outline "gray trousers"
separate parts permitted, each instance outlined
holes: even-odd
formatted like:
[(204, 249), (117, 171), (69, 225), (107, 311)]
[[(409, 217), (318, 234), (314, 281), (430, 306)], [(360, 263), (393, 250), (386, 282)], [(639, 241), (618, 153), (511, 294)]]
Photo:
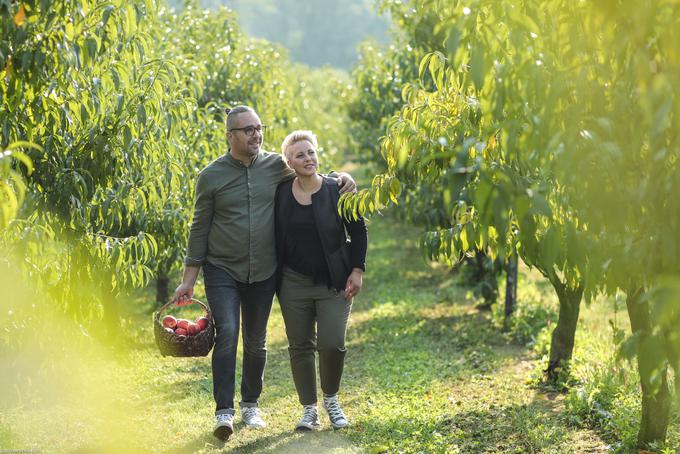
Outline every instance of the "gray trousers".
[(317, 400), (315, 349), (319, 352), (319, 371), (321, 386), (324, 395), (333, 395), (338, 392), (343, 371), (346, 350), (345, 345), (346, 330), (351, 308), (352, 300), (347, 300), (340, 294), (333, 290), (329, 290), (325, 285), (315, 285), (311, 278), (284, 267), (280, 292), (278, 296), (288, 339), (292, 373), (300, 403), (304, 405), (315, 404)]

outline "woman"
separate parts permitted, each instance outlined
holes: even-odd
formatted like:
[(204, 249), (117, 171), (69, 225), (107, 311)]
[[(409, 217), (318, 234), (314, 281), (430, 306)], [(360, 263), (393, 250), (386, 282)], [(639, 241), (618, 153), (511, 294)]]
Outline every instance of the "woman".
[[(338, 213), (338, 192), (335, 179), (318, 175), (317, 138), (311, 131), (294, 131), (285, 138), (281, 146), (285, 161), (296, 172), (296, 177), (278, 186), (276, 196), (275, 221), (278, 265), (278, 296), (289, 342), (289, 351), (293, 378), (304, 413), (295, 430), (310, 430), (320, 427), (317, 408), (315, 349), (319, 355), (319, 371), (324, 406), (334, 429), (348, 426), (348, 420), (342, 410), (337, 397), (344, 365), (346, 329), (353, 298), (361, 290), (367, 244), (367, 235), (364, 219), (352, 220), (341, 219)], [(347, 241), (345, 229), (351, 238), (351, 242)]]

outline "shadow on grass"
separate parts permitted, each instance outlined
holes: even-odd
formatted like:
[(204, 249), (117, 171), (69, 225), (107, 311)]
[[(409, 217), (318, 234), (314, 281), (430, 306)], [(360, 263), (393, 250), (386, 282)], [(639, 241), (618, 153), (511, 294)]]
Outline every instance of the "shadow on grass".
[(404, 450), (402, 451), (436, 452), (573, 452), (573, 448), (566, 444), (569, 434), (565, 426), (551, 415), (542, 405), (532, 403), (528, 405), (500, 405), (486, 409), (447, 413), (430, 420), (397, 417), (390, 419), (381, 418), (379, 422), (373, 421), (358, 421), (363, 427), (362, 437), (371, 445), (373, 439), (383, 451)]
[(474, 376), (491, 375), (509, 361), (516, 361), (521, 354), (518, 347), (509, 345), (498, 330), (490, 323), (488, 314), (483, 314), (462, 306), (452, 307), (446, 304), (414, 311), (409, 308), (396, 314), (381, 316), (374, 315), (352, 326), (349, 335), (348, 353), (343, 380), (343, 388), (359, 394), (378, 392), (393, 395), (403, 392), (414, 395), (436, 392), (436, 384), (444, 380), (453, 382)]
[[(228, 450), (233, 453), (270, 452), (295, 454), (310, 453), (344, 453), (361, 452), (352, 443), (340, 434), (330, 430), (323, 430), (314, 432), (302, 433), (292, 432), (282, 432), (261, 437), (237, 447), (230, 448), (231, 441), (221, 442), (210, 433), (206, 433), (180, 447), (165, 451), (166, 454), (177, 454), (192, 453), (203, 450)], [(241, 427), (237, 427), (235, 434), (231, 437), (238, 437)]]
[(353, 444), (340, 433), (335, 432), (331, 429), (306, 433), (286, 432), (258, 439), (240, 448), (234, 450), (233, 452), (269, 452), (294, 454), (309, 453), (343, 453), (360, 452)]
[[(198, 376), (189, 376), (165, 383), (158, 383), (153, 385), (154, 393), (161, 395), (166, 399), (175, 401), (176, 400), (187, 399), (188, 389), (193, 396), (202, 396), (207, 400), (211, 398), (213, 393), (212, 375), (210, 369), (202, 375)], [(157, 397), (150, 397), (149, 402)]]
[(193, 453), (203, 449), (215, 450), (229, 449), (229, 443), (227, 440), (226, 442), (219, 440), (213, 436), (212, 432), (205, 432), (203, 434), (179, 447), (176, 447), (162, 452), (169, 454), (174, 454)]

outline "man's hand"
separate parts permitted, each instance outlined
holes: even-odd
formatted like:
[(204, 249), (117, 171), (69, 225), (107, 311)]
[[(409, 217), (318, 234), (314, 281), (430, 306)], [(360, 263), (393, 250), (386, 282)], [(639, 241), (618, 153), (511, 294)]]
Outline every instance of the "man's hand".
[(338, 185), (340, 189), (340, 194), (351, 192), (356, 192), (356, 183), (350, 174), (343, 172), (339, 172), (337, 179)]
[(193, 297), (194, 291), (193, 285), (186, 283), (182, 283), (176, 288), (173, 301), (175, 301), (177, 306), (183, 306), (191, 304), (191, 298)]
[(344, 292), (345, 299), (350, 299), (357, 295), (361, 291), (363, 283), (363, 270), (359, 268), (354, 268), (347, 280)]
[(173, 300), (178, 306), (184, 306), (190, 304), (194, 294), (194, 284), (196, 281), (200, 268), (199, 266), (185, 266), (183, 276), (182, 283), (176, 288)]

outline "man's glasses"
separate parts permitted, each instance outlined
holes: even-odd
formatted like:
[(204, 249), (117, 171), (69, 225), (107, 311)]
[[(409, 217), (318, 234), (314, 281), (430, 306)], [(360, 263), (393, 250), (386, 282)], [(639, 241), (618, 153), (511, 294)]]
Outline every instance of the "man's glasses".
[(236, 131), (243, 131), (246, 135), (251, 137), (254, 136), (255, 132), (256, 131), (261, 134), (265, 133), (266, 127), (265, 125), (259, 125), (257, 126), (249, 126), (241, 128), (233, 128), (229, 130), (229, 132)]

